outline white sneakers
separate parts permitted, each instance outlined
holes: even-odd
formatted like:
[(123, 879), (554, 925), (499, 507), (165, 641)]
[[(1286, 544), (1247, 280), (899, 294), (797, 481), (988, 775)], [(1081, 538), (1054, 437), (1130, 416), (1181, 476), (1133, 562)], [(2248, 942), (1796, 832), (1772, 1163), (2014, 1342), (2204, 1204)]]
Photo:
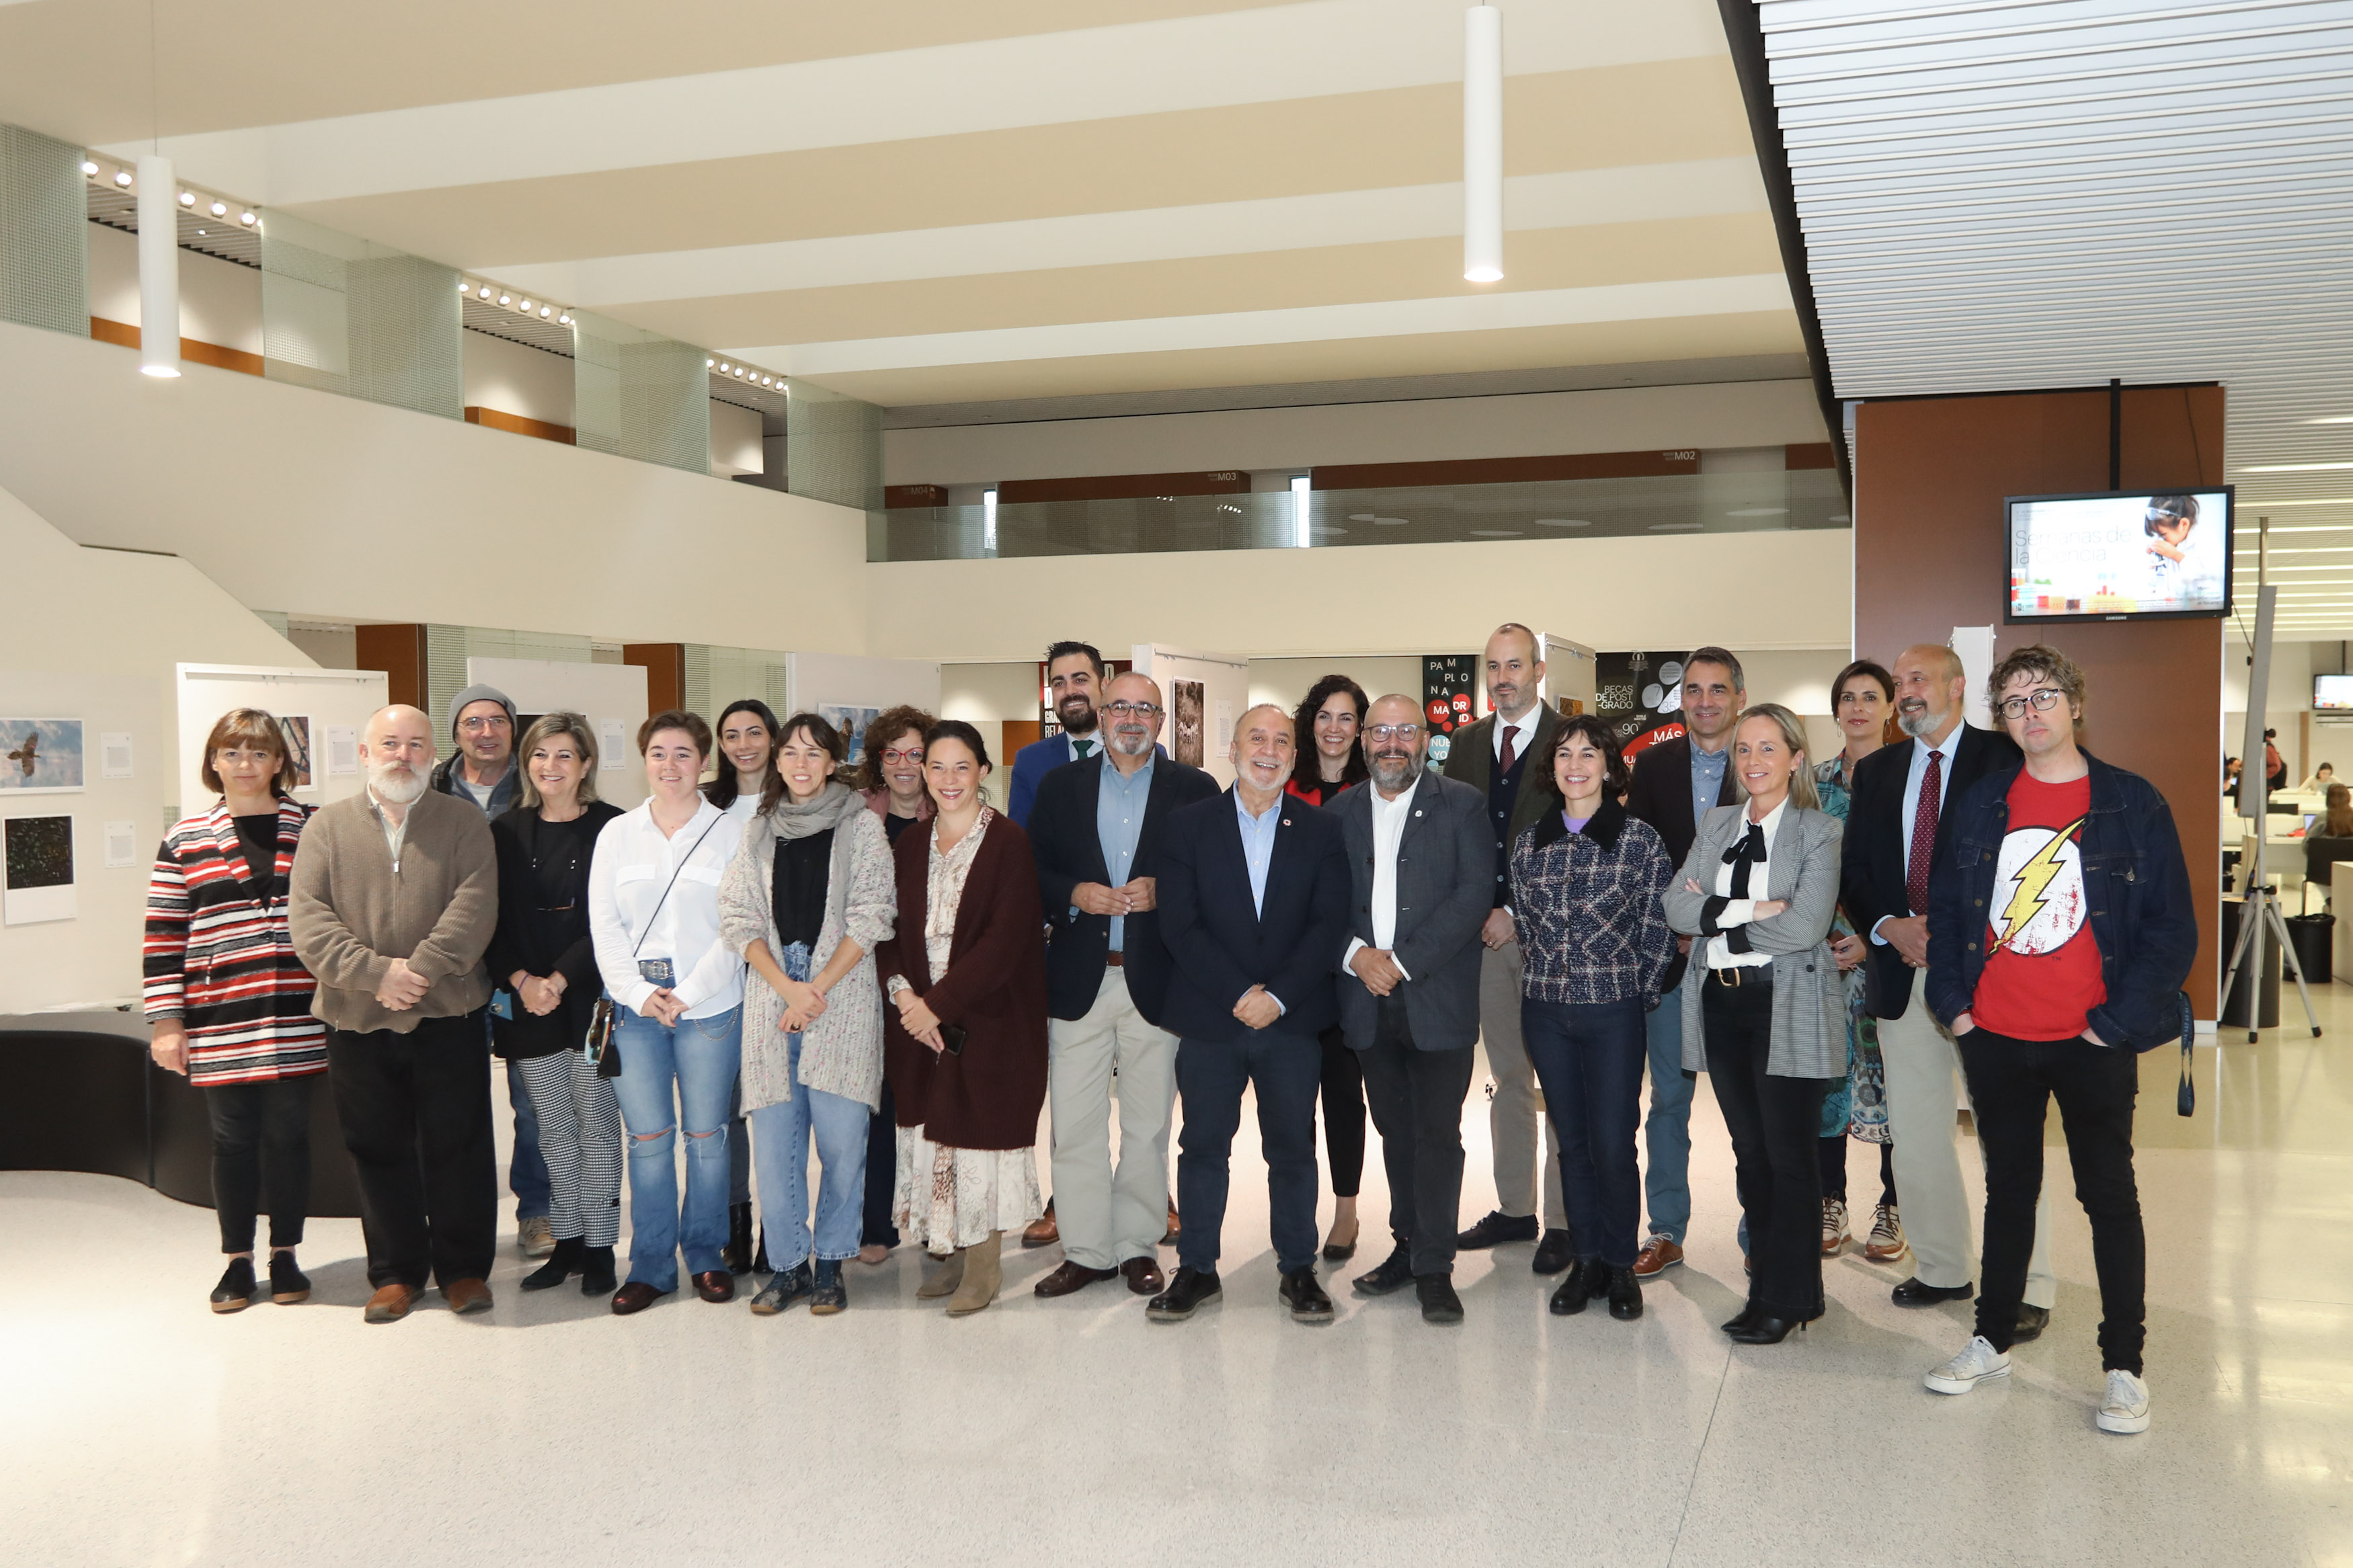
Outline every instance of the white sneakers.
[[(1982, 1383), (2007, 1376), (2011, 1370), (2008, 1353), (1997, 1350), (1981, 1336), (1974, 1336), (1957, 1355), (1924, 1376), (1925, 1386), (1935, 1393), (1955, 1395), (1966, 1394)], [(2100, 1431), (2128, 1435), (2145, 1432), (2150, 1425), (2149, 1396), (2144, 1379), (2119, 1368), (2107, 1371), (2105, 1391), (2094, 1420)]]
[(1838, 1257), (1850, 1238), (1848, 1211), (1844, 1199), (1824, 1198), (1822, 1207), (1821, 1252), (1825, 1258)]
[(2101, 1431), (2128, 1435), (2145, 1432), (2150, 1424), (2149, 1399), (2146, 1382), (2140, 1377), (2119, 1368), (2107, 1371), (2105, 1394), (2094, 1420)]
[(2011, 1364), (2006, 1352), (1996, 1350), (1983, 1336), (1973, 1336), (1967, 1346), (1955, 1357), (1926, 1375), (1924, 1382), (1928, 1390), (1946, 1394), (1965, 1394), (1982, 1382), (2009, 1375)]

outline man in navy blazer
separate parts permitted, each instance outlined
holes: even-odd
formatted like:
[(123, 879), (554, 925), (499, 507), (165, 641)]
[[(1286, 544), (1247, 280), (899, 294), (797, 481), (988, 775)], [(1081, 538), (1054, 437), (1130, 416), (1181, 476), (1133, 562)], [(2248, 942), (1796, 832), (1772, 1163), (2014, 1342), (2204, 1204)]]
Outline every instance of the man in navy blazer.
[(1245, 1090), (1255, 1089), (1262, 1152), (1268, 1164), (1271, 1233), (1282, 1277), (1279, 1297), (1297, 1321), (1330, 1322), (1334, 1307), (1314, 1275), (1318, 1172), (1314, 1150), (1314, 1113), (1322, 1061), (1319, 1034), (1336, 1021), (1335, 977), (1347, 933), (1350, 879), (1339, 821), (1283, 791), (1296, 758), (1292, 720), (1280, 708), (1262, 704), (1241, 714), (1233, 735), (1238, 780), (1231, 792), (1173, 812), (1162, 841), (1157, 890), (1161, 932), (1174, 962), (1160, 1022), (1179, 1037), (1175, 1072), (1186, 1111), (1178, 1163), (1178, 1202), (1185, 1215), (1176, 1275), (1146, 1310), (1153, 1321), (1180, 1321), (1222, 1293), (1217, 1268), (1229, 1182), (1229, 1155)]
[[(1054, 769), (1039, 784), (1028, 829), (1052, 939), (1048, 950), (1052, 1183), (1065, 1260), (1033, 1289), (1050, 1300), (1121, 1275), (1137, 1295), (1155, 1295), (1166, 1286), (1156, 1258), (1167, 1206), (1167, 1148), (1175, 1096), (1176, 1037), (1159, 1026), (1171, 962), (1161, 935), (1156, 889), (1161, 839), (1172, 812), (1220, 794), (1208, 773), (1157, 755), (1155, 744), (1165, 714), (1160, 689), (1148, 677), (1130, 671), (1112, 680), (1103, 710), (1106, 750), (1096, 757)], [(1114, 1171), (1109, 1136), (1113, 1072), (1118, 1081), (1120, 1153)]]
[(1065, 640), (1051, 644), (1046, 654), (1049, 687), (1061, 731), (1023, 747), (1015, 755), (1007, 812), (1026, 832), (1039, 784), (1049, 773), (1070, 763), (1102, 754), (1097, 703), (1102, 692), (1103, 661), (1098, 649), (1082, 642)]

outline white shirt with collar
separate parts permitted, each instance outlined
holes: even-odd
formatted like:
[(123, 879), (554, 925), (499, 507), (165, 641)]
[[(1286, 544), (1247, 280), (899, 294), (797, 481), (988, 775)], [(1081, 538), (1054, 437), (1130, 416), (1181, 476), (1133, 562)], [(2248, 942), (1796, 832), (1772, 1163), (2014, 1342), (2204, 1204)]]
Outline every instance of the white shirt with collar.
[[(1939, 776), (1938, 819), (1941, 824), (1945, 806), (1948, 800), (1955, 758), (1962, 732), (1962, 724), (1957, 723), (1948, 734), (1933, 747), (1926, 738), (1912, 738), (1899, 823), (1902, 863), (1908, 870), (1918, 806), (1930, 752), (1940, 753)], [(1870, 942), (1879, 945), (1887, 945), (1880, 928), (1891, 916), (1882, 916), (1870, 931)]]
[(699, 798), (695, 815), (674, 834), (665, 836), (652, 820), (650, 799), (607, 823), (600, 832), (591, 865), (590, 922), (595, 952), (607, 991), (620, 1005), (636, 1012), (657, 988), (638, 973), (639, 959), (670, 958), (677, 979), (673, 988), (691, 1019), (717, 1016), (741, 1005), (744, 962), (719, 937), (719, 884), (744, 836), (744, 819)]
[(398, 873), (405, 843), (405, 835), (408, 811), (417, 804), (410, 801), (396, 822), (384, 808), (384, 804), (370, 786), (366, 788), (366, 796), (370, 810), (375, 816), (386, 840), (393, 870)]
[(1516, 719), (1506, 719), (1499, 710), (1493, 716), (1495, 721), (1491, 736), (1492, 753), (1500, 767), (1505, 729), (1514, 728), (1514, 760), (1524, 756), (1533, 740), (1540, 714), (1540, 704), (1533, 704)]
[[(1746, 898), (1731, 898), (1736, 863), (1719, 860), (1715, 877), (1714, 894), (1730, 900), (1715, 921), (1720, 931), (1756, 921), (1756, 905), (1766, 899), (1771, 854), (1776, 834), (1789, 803), (1786, 795), (1759, 824), (1767, 853), (1766, 858), (1751, 863), (1748, 884), (1752, 894)], [(1725, 936), (1720, 934), (1706, 939), (1705, 963), (1711, 969), (1769, 966), (1773, 960), (1770, 953), (1733, 952)], [(1746, 806), (1741, 808), (1740, 827), (1744, 837), (1749, 824)]]
[(1370, 943), (1353, 936), (1341, 962), (1342, 972), (1348, 973), (1354, 957), (1368, 946), (1390, 952), (1393, 963), (1397, 907), (1397, 868), (1402, 835), (1419, 793), (1420, 780), (1417, 778), (1393, 800), (1386, 797), (1377, 784), (1368, 784), (1373, 847), (1373, 880), (1369, 903), (1375, 939)]

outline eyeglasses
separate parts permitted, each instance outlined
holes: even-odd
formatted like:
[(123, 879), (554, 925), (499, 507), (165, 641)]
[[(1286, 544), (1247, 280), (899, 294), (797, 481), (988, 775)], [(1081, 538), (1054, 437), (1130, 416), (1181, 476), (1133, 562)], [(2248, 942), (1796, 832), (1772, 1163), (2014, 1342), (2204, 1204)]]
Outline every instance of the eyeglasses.
[(905, 763), (919, 763), (923, 758), (923, 749), (919, 746), (906, 749), (884, 749), (879, 753), (884, 764)]
[(476, 733), (493, 729), (504, 730), (511, 727), (511, 721), (502, 715), (468, 717), (459, 721), (459, 727), (461, 731), (470, 733)]
[(2023, 719), (2031, 705), (2035, 711), (2046, 711), (2056, 706), (2065, 694), (2050, 687), (2036, 689), (2026, 695), (2004, 698), (2000, 704), (2000, 710), (2006, 720)]
[(1161, 714), (1166, 710), (1161, 707), (1151, 703), (1136, 702), (1123, 700), (1113, 701), (1106, 706), (1105, 711), (1114, 718), (1151, 718)]
[(1375, 741), (1410, 741), (1420, 733), (1420, 726), (1417, 724), (1370, 725), (1364, 732)]

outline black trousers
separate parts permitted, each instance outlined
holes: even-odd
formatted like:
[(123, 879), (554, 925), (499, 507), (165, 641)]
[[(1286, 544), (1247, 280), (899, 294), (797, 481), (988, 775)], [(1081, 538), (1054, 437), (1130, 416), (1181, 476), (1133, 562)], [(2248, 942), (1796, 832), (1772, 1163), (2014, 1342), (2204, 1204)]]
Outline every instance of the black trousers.
[(2133, 1163), (2132, 1132), (2137, 1089), (2136, 1054), (2075, 1038), (2049, 1042), (2022, 1041), (1978, 1027), (1957, 1037), (1986, 1169), (1986, 1208), (1977, 1331), (1998, 1349), (2008, 1351), (2013, 1339), (2034, 1237), (2034, 1215), (2043, 1176), (2043, 1132), (2049, 1102), (2058, 1103), (2079, 1201), (2090, 1220), (2103, 1316), (2098, 1333), (2105, 1368), (2142, 1373), (2145, 1335), (2146, 1243)]
[(1320, 1095), (1330, 1179), (1335, 1197), (1355, 1197), (1359, 1194), (1366, 1145), (1364, 1079), (1358, 1055), (1346, 1045), (1344, 1031), (1337, 1026), (1321, 1032), (1322, 1064)]
[(1460, 1124), (1474, 1067), (1475, 1045), (1451, 1050), (1424, 1050), (1415, 1045), (1401, 996), (1380, 998), (1373, 1043), (1361, 1053), (1364, 1082), (1372, 1120), (1380, 1135), (1390, 1194), (1389, 1226), (1395, 1240), (1408, 1248), (1412, 1273), (1417, 1277), (1450, 1275), (1454, 1266), (1464, 1160)]
[(1720, 984), (1711, 973), (1701, 983), (1705, 1055), (1711, 1081), (1735, 1150), (1736, 1187), (1749, 1231), (1749, 1304), (1770, 1316), (1807, 1321), (1822, 1312), (1819, 1130), (1822, 1100), (1830, 1080), (1779, 1077), (1767, 1073), (1774, 988), (1768, 969), (1749, 969), (1737, 987)]
[(396, 1282), (421, 1289), (429, 1279), (445, 1287), (459, 1279), (487, 1278), (494, 1258), (497, 1215), (496, 1171), (490, 1095), (490, 1055), (480, 1010), (460, 1016), (424, 1019), (412, 1033), (329, 1031), (327, 1047), (336, 1106), (360, 1191), (369, 1281), (377, 1288)]
[[(1825, 1200), (1834, 1199), (1843, 1202), (1849, 1197), (1847, 1174), (1848, 1138), (1844, 1132), (1820, 1137), (1818, 1143), (1822, 1194)], [(1880, 1203), (1893, 1206), (1897, 1205), (1892, 1168), (1892, 1142), (1878, 1144), (1881, 1188)]]
[(257, 1220), (266, 1185), (270, 1209), (269, 1244), (273, 1247), (296, 1247), (303, 1239), (311, 1180), (309, 1130), (311, 1094), (315, 1074), (289, 1079), (209, 1086), (204, 1090), (212, 1132), (212, 1184), (224, 1254), (237, 1254), (254, 1251)]
[(895, 1247), (902, 1239), (891, 1218), (896, 1170), (894, 1101), (887, 1078), (881, 1086), (879, 1108), (871, 1115), (866, 1154), (861, 1236), (861, 1245)]

